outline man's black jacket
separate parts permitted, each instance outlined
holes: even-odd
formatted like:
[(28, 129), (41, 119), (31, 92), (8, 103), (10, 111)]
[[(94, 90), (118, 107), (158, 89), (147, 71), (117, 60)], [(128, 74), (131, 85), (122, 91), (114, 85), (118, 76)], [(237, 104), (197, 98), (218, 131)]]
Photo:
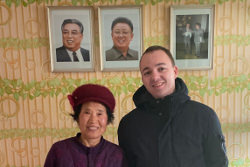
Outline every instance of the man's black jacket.
[(174, 93), (162, 99), (155, 99), (149, 94), (144, 86), (140, 87), (135, 93), (133, 98), (136, 108), (125, 116), (121, 120), (118, 130), (118, 136), (119, 144), (123, 149), (127, 158), (130, 167), (228, 167), (228, 160), (226, 155), (225, 142), (221, 129), (220, 123), (216, 114), (212, 109), (205, 105), (195, 101), (190, 100), (187, 88), (184, 82), (180, 78), (176, 78), (176, 89)]

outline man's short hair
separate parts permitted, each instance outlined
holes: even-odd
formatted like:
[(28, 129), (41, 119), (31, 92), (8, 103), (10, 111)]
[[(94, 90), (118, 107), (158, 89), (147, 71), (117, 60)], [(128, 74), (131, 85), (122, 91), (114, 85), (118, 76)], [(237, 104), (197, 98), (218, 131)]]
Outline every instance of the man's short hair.
[(133, 31), (133, 25), (131, 21), (132, 20), (127, 19), (129, 18), (123, 17), (118, 17), (114, 20), (113, 21), (111, 26), (111, 30), (113, 30), (114, 26), (119, 23), (123, 23), (128, 24), (131, 29), (132, 33)]
[(197, 26), (201, 27), (201, 24), (197, 22), (196, 25), (199, 25)]
[(161, 50), (165, 52), (170, 59), (173, 66), (175, 66), (175, 62), (172, 55), (170, 51), (164, 47), (158, 45), (155, 45), (148, 47), (144, 52), (142, 55), (141, 60), (140, 58), (140, 63), (142, 59), (145, 54), (150, 53), (154, 51)]
[(62, 24), (61, 27), (62, 32), (63, 30), (63, 29), (66, 24), (77, 24), (79, 26), (81, 34), (83, 34), (84, 28), (82, 24), (79, 20), (75, 19), (65, 19)]

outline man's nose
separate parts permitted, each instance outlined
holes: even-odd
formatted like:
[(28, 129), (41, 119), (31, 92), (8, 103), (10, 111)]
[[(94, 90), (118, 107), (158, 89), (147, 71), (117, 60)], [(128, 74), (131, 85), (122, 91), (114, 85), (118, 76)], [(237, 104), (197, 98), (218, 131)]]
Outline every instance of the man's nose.
[(160, 77), (160, 76), (159, 72), (155, 71), (152, 71), (151, 76), (151, 80), (154, 81), (158, 80)]
[(72, 37), (74, 35), (70, 32), (69, 31), (68, 37)]
[(118, 35), (119, 37), (123, 37), (123, 33), (121, 31)]

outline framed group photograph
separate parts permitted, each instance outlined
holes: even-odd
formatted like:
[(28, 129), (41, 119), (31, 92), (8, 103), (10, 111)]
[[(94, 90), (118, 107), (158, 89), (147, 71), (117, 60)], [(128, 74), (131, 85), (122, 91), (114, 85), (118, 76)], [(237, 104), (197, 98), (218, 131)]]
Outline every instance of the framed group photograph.
[(143, 47), (142, 17), (142, 6), (104, 6), (98, 8), (99, 23), (100, 43), (100, 53), (101, 71), (118, 71), (139, 70), (139, 62)]
[(83, 7), (61, 6), (50, 6), (47, 8), (48, 14), (49, 36), (50, 41), (50, 45), (51, 65), (52, 72), (71, 72), (90, 71), (94, 71), (94, 67), (93, 45), (93, 30), (92, 32), (93, 15), (92, 17), (93, 9), (90, 7)]
[(170, 35), (170, 48), (176, 63), (179, 69), (186, 70), (199, 70), (212, 69), (213, 51), (214, 14), (214, 5), (194, 5), (196, 6), (190, 5), (180, 5), (178, 6), (171, 6), (171, 12)]

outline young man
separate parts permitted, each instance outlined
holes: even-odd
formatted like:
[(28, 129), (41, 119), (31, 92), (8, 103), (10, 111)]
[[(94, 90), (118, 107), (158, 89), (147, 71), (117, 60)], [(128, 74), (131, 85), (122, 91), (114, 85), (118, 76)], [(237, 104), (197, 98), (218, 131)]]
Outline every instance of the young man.
[(81, 48), (81, 42), (83, 38), (83, 32), (84, 28), (81, 22), (76, 19), (65, 19), (61, 27), (62, 34), (63, 46), (56, 49), (56, 54), (57, 62), (73, 62), (86, 61), (90, 61), (89, 55), (89, 51), (83, 48)]
[(125, 116), (121, 120), (118, 130), (118, 136), (119, 144), (123, 149), (129, 163), (128, 167), (228, 167), (228, 160), (226, 154), (225, 141), (218, 118), (213, 110), (207, 106), (196, 101), (192, 101), (188, 95), (188, 90), (182, 79), (178, 78), (178, 69), (175, 65), (173, 58), (170, 51), (160, 46), (151, 46), (144, 52), (140, 61), (140, 71), (142, 76), (143, 86), (136, 91), (133, 97), (136, 108)]

